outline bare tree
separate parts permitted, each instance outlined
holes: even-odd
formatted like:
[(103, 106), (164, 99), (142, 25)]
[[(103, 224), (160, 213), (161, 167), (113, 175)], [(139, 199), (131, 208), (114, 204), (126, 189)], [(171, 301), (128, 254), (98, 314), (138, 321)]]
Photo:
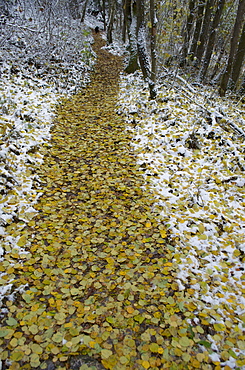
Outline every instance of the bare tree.
[(187, 56), (188, 56), (189, 44), (191, 37), (191, 32), (193, 27), (195, 14), (195, 9), (196, 1), (198, 0), (189, 0), (189, 13), (187, 19), (185, 32), (184, 39), (184, 43), (182, 49), (182, 53), (181, 58), (180, 65), (183, 66), (186, 64)]
[(79, 0), (69, 0), (69, 2), (68, 3), (70, 12), (73, 19), (80, 19), (81, 17), (79, 6)]
[(244, 21), (242, 33), (241, 34), (239, 43), (237, 51), (235, 56), (232, 73), (231, 80), (231, 85), (233, 89), (236, 89), (238, 80), (239, 78), (242, 67), (245, 54), (245, 23)]
[(88, 3), (88, 0), (85, 0), (83, 6), (81, 18), (81, 22), (84, 22), (85, 17)]
[(155, 84), (151, 77), (151, 70), (148, 56), (146, 43), (145, 24), (145, 7), (144, 0), (136, 0), (137, 18), (137, 45), (138, 55), (139, 61), (144, 78), (148, 83), (150, 92), (150, 96), (153, 100), (156, 96)]
[(231, 75), (234, 59), (237, 47), (239, 41), (239, 37), (243, 23), (244, 16), (245, 10), (245, 0), (240, 0), (238, 6), (236, 19), (231, 40), (229, 57), (228, 60), (225, 71), (223, 73), (219, 89), (219, 92), (220, 96), (224, 96), (226, 92), (228, 84), (229, 79)]
[(113, 40), (112, 39), (112, 33), (114, 21), (115, 12), (116, 8), (116, 0), (110, 0), (109, 13), (109, 18), (107, 28), (107, 43), (110, 44), (111, 44)]
[(202, 0), (198, 5), (196, 20), (195, 28), (194, 30), (192, 44), (190, 50), (190, 55), (192, 59), (195, 55), (199, 39), (203, 20), (203, 16), (205, 5), (205, 4)]
[(217, 29), (220, 22), (221, 16), (224, 8), (225, 2), (225, 0), (218, 0), (218, 2), (215, 14), (211, 26), (210, 33), (204, 58), (200, 72), (200, 73), (199, 77), (202, 81), (206, 75), (210, 62), (213, 51), (214, 46), (216, 37)]
[(124, 16), (126, 20), (125, 21), (127, 26), (127, 30), (129, 41), (129, 59), (128, 64), (125, 70), (127, 74), (128, 73), (134, 73), (138, 68), (139, 70), (138, 57), (137, 44), (136, 31), (137, 27), (136, 6), (136, 2), (133, 0), (134, 1), (129, 0), (125, 0), (125, 11)]
[(202, 27), (199, 40), (199, 43), (197, 47), (195, 55), (196, 57), (196, 63), (199, 64), (200, 64), (201, 60), (205, 50), (205, 48), (207, 41), (207, 36), (209, 33), (210, 25), (210, 21), (214, 4), (214, 0), (208, 0), (205, 7), (204, 19), (203, 20)]
[(156, 51), (156, 39), (157, 21), (155, 11), (155, 5), (154, 0), (150, 0), (150, 28), (151, 36), (150, 34), (151, 40), (151, 79), (155, 84), (156, 80), (156, 64), (157, 60)]

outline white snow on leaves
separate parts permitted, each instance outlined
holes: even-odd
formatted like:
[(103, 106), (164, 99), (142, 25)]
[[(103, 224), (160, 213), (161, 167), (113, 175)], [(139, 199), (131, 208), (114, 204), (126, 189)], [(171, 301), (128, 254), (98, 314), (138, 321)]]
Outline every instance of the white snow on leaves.
[[(218, 323), (234, 329), (238, 336), (244, 335), (243, 322), (245, 318), (244, 278), (245, 224), (245, 175), (245, 145), (244, 138), (238, 136), (229, 124), (217, 118), (217, 112), (222, 112), (223, 117), (229, 116), (227, 120), (242, 131), (245, 117), (245, 112), (226, 100), (222, 100), (217, 97), (207, 100), (202, 91), (188, 91), (188, 95), (180, 88), (168, 88), (163, 86), (159, 87), (157, 101), (149, 101), (148, 88), (137, 71), (134, 75), (122, 77), (119, 110), (124, 113), (130, 125), (128, 129), (133, 131), (134, 135), (133, 145), (138, 155), (138, 162), (146, 180), (147, 187), (151, 189), (156, 198), (156, 206), (161, 206), (162, 216), (175, 244), (174, 262), (178, 265), (178, 280), (179, 290), (192, 292), (191, 298), (196, 306), (196, 312), (209, 318), (211, 324)], [(237, 368), (236, 361), (232, 356), (226, 361), (221, 361), (220, 354), (227, 338), (221, 330), (216, 337), (210, 336), (209, 340), (214, 343), (212, 347), (217, 361), (232, 368)], [(243, 347), (239, 345), (234, 349), (239, 359), (239, 354), (245, 354)]]

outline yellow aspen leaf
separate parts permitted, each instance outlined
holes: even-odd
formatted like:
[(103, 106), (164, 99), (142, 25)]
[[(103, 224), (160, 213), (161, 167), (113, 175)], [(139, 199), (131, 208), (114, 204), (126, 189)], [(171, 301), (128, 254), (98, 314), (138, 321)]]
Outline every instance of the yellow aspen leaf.
[(193, 343), (194, 342), (187, 337), (181, 337), (179, 341), (179, 343), (181, 346), (188, 347), (192, 345)]
[(73, 324), (70, 322), (64, 324), (64, 328), (69, 328), (73, 327)]
[(167, 234), (166, 230), (160, 230), (160, 234), (162, 238), (166, 238)]
[(197, 369), (200, 369), (201, 368), (201, 364), (198, 360), (194, 359), (191, 361), (192, 366)]
[(11, 347), (14, 347), (12, 348), (17, 347), (18, 343), (18, 339), (16, 338), (12, 338), (10, 342)]
[(157, 343), (151, 343), (149, 347), (150, 351), (156, 353), (158, 352), (159, 346)]
[(26, 242), (27, 242), (26, 237), (25, 235), (22, 235), (19, 239), (17, 243), (18, 246), (21, 247), (25, 246)]
[(126, 311), (130, 314), (131, 314), (136, 310), (131, 306), (127, 306), (126, 309)]
[(59, 353), (60, 353), (60, 349), (57, 347), (55, 346), (51, 348), (51, 352), (56, 355)]
[(226, 330), (226, 326), (224, 324), (220, 323), (217, 323), (213, 325), (215, 330), (218, 331), (225, 331)]
[(143, 369), (147, 369), (151, 366), (150, 365), (149, 361), (144, 360), (143, 362), (142, 360), (142, 366), (145, 368)]
[(129, 359), (127, 357), (123, 356), (119, 357), (119, 362), (124, 365), (125, 363), (126, 365), (129, 361)]
[(101, 355), (102, 359), (107, 359), (111, 356), (113, 355), (112, 351), (107, 349), (102, 349), (101, 351)]
[(20, 351), (15, 351), (11, 353), (10, 357), (11, 361), (20, 361), (24, 356), (24, 352)]

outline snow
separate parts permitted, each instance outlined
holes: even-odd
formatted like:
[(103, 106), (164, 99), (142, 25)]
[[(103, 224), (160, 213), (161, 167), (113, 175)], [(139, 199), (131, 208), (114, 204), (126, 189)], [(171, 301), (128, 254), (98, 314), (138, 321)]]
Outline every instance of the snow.
[[(94, 56), (91, 50), (92, 37), (88, 29), (75, 26), (75, 21), (66, 20), (62, 23), (65, 30), (73, 29), (66, 38), (60, 39), (59, 19), (55, 19), (55, 25), (53, 29), (53, 40), (56, 44), (53, 57), (59, 61), (52, 64), (48, 57), (46, 39), (41, 36), (29, 43), (29, 47), (19, 48), (14, 42), (16, 35), (12, 32), (10, 45), (6, 44), (0, 49), (0, 55), (2, 62), (0, 68), (1, 77), (0, 86), (0, 262), (4, 263), (4, 267), (10, 267), (17, 262), (9, 257), (12, 252), (20, 256), (28, 253), (29, 242), (25, 240), (25, 227), (36, 214), (35, 205), (42, 191), (42, 186), (35, 172), (35, 166), (41, 165), (43, 156), (40, 149), (44, 145), (49, 145), (51, 125), (56, 105), (62, 96), (72, 94), (89, 81), (89, 72), (94, 62)], [(5, 272), (0, 272), (0, 311), (3, 304), (4, 299), (13, 299), (17, 291), (12, 291), (12, 284), (6, 285)], [(31, 20), (29, 24), (37, 30), (41, 27), (41, 19), (37, 19), (34, 25)], [(28, 63), (32, 58), (40, 64), (39, 69)], [(23, 31), (22, 43), (31, 36)], [(16, 21), (21, 25), (22, 20), (20, 16)], [(40, 49), (42, 53), (43, 60), (40, 59)], [(4, 27), (2, 38), (6, 31)], [(24, 19), (25, 25), (29, 22)], [(79, 54), (81, 49), (83, 54)]]
[[(243, 107), (233, 107), (229, 100), (214, 98), (203, 90), (190, 88), (186, 95), (186, 82), (183, 89), (170, 86), (164, 80), (164, 85), (158, 87), (158, 97), (156, 101), (149, 101), (149, 93), (141, 75), (137, 72), (133, 75), (122, 77), (121, 82), (119, 111), (124, 113), (134, 137), (133, 144), (138, 157), (138, 163), (143, 170), (148, 189), (150, 188), (156, 199), (156, 207), (161, 207), (161, 215), (172, 238), (175, 250), (173, 262), (178, 264), (177, 282), (181, 291), (186, 291), (188, 285), (193, 291), (193, 299), (197, 308), (197, 313), (203, 313), (206, 318), (211, 313), (213, 323), (225, 323), (228, 319), (234, 330), (239, 326), (240, 333), (244, 335), (242, 320), (245, 310), (244, 285), (244, 265), (243, 258), (245, 238), (244, 165), (245, 142), (239, 134), (243, 129), (245, 116)], [(225, 340), (214, 341), (212, 360), (235, 369), (236, 361), (231, 357), (227, 362), (221, 362), (220, 353)], [(222, 112), (222, 119), (227, 115), (230, 123), (223, 127), (219, 121), (217, 112)], [(138, 124), (134, 128), (130, 125), (133, 120)], [(231, 127), (233, 123), (239, 130), (234, 131)], [(207, 116), (207, 112), (211, 112), (211, 123)], [(245, 353), (238, 348), (235, 348), (236, 353)]]
[[(1, 77), (0, 88), (2, 112), (0, 119), (0, 156), (1, 160), (0, 167), (0, 188), (1, 192), (0, 199), (0, 238), (1, 242), (0, 255), (0, 262), (4, 261), (7, 253), (14, 251), (20, 255), (28, 252), (18, 244), (24, 227), (36, 213), (33, 206), (36, 202), (40, 194), (35, 189), (34, 183), (38, 183), (38, 179), (35, 173), (32, 173), (32, 165), (36, 163), (42, 164), (42, 156), (38, 151), (39, 146), (49, 140), (54, 106), (58, 99), (58, 95), (53, 90), (52, 86), (48, 87), (43, 86), (43, 80), (30, 81), (20, 76), (9, 79), (8, 73), (4, 72)], [(12, 285), (2, 286), (4, 273), (3, 271), (0, 275), (1, 286), (0, 289), (0, 303), (6, 295), (9, 299), (13, 296), (11, 290)], [(16, 228), (10, 226), (14, 224)]]

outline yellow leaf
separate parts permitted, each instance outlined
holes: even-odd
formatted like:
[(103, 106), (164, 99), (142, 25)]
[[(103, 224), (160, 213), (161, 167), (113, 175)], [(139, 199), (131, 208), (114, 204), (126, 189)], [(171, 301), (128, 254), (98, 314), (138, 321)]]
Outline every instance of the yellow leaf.
[(215, 330), (218, 331), (225, 331), (226, 329), (225, 325), (221, 323), (217, 323), (213, 325)]
[(27, 239), (26, 241), (26, 236), (24, 235), (22, 235), (19, 239), (17, 243), (18, 246), (21, 247), (25, 246)]
[(133, 307), (131, 306), (127, 306), (127, 309), (126, 307), (127, 312), (131, 314), (135, 311)]
[(148, 361), (144, 360), (143, 362), (142, 360), (142, 366), (146, 369), (148, 369), (150, 367), (150, 363)]
[(106, 349), (102, 349), (101, 351), (101, 355), (102, 359), (106, 359), (110, 357), (111, 355), (112, 357), (112, 353), (113, 354), (111, 350)]
[(160, 233), (162, 238), (166, 238), (167, 234), (166, 230), (160, 230)]

